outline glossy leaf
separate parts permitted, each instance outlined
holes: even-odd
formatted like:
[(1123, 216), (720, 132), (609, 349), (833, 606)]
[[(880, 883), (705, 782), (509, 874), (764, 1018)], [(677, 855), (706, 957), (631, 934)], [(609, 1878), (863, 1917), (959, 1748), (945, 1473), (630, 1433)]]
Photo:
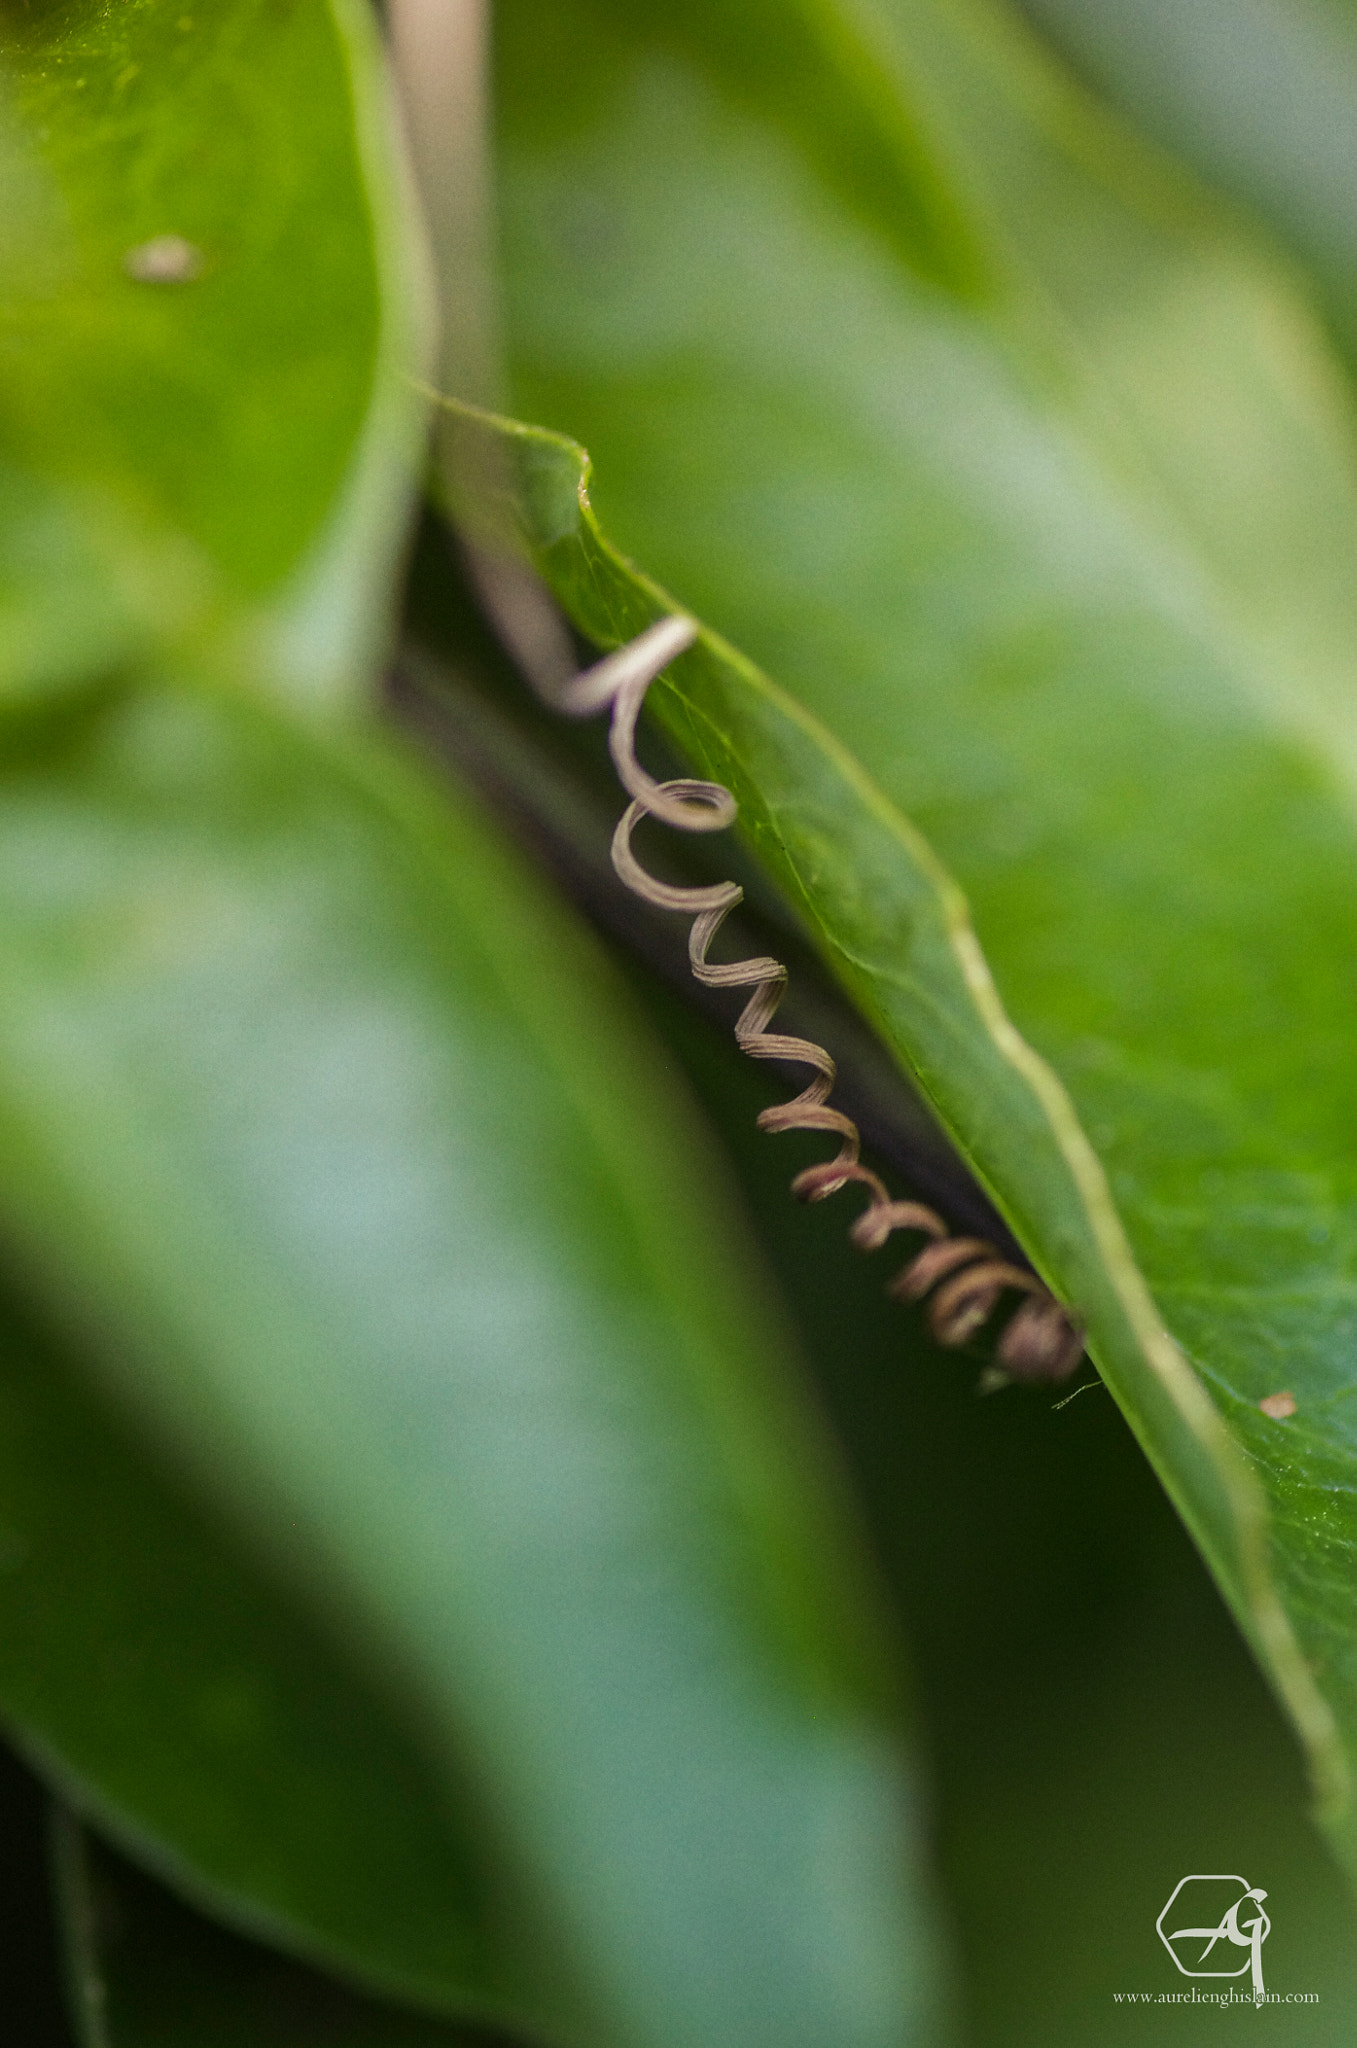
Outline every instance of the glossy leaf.
[(453, 2011), (495, 1995), (485, 1873), (465, 1818), (451, 1811), (399, 1705), (362, 1684), (305, 1613), (272, 1588), (60, 1357), (10, 1309), (0, 1340), (0, 1704), (7, 1730), (74, 1803), (169, 1880), (229, 1919), (368, 1980)]
[[(1352, 1400), (1353, 1097), (1348, 1022), (1357, 934), (1349, 705), (1357, 630), (1357, 510), (1348, 397), (1283, 275), (1172, 172), (1104, 123), (1003, 16), (964, 5), (807, 6), (824, 43), (862, 52), (931, 131), (989, 280), (979, 294), (943, 290), (840, 202), (791, 120), (752, 110), (704, 5), (646, 11), (508, 0), (500, 13), (500, 115), (512, 357), (519, 408), (589, 440), (618, 540), (794, 693), (786, 700), (714, 642), (682, 664), (661, 713), (695, 760), (737, 789), (749, 833), (864, 1008), (914, 1070), (1042, 1269), (1088, 1319), (1093, 1353), (1216, 1571), (1309, 1746), (1330, 1820), (1355, 1850), (1347, 1765), (1357, 1738)], [(570, 462), (539, 444), (526, 453), (525, 502), (541, 558), (585, 627), (610, 641), (657, 605), (578, 522)], [(967, 893), (983, 957), (953, 889), (901, 813), (918, 825)], [(1278, 1422), (1257, 1404), (1286, 1389), (1299, 1412)]]
[(894, 2044), (919, 2038), (933, 1990), (928, 1930), (903, 1823), (911, 1800), (891, 1667), (857, 1583), (861, 1578), (718, 1166), (589, 943), (483, 825), (365, 737), (325, 746), (247, 704), (149, 692), (10, 741), (0, 827), (0, 1207), (30, 1273), (130, 1411), (259, 1550), (327, 1613), (352, 1654), (410, 1701), (447, 1799), (471, 1802), (498, 2005), (559, 2038), (623, 2044)]
[[(924, 842), (827, 731), (718, 636), (706, 631), (652, 694), (652, 704), (692, 761), (736, 793), (745, 837), (804, 917), (842, 981), (904, 1060), (1056, 1289), (1086, 1318), (1093, 1356), (1169, 1485), (1231, 1600), (1309, 1732), (1320, 1768), (1337, 1771), (1322, 1701), (1314, 1698), (1268, 1579), (1261, 1503), (1225, 1431), (1152, 1311), (1094, 1157), (1056, 1078), (1020, 1039), (1001, 1008), (961, 898)], [(487, 421), (511, 462), (524, 534), (539, 565), (581, 627), (604, 646), (631, 637), (675, 602), (610, 549), (592, 516), (583, 451), (541, 431)]]
[(385, 629), (389, 582), (417, 453), (418, 406), (409, 377), (420, 362), (418, 264), (393, 154), (387, 93), (371, 18), (360, 0), (232, 0), (206, 8), (149, 0), (109, 8), (62, 0), (36, 7), (7, 5), (0, 20), (0, 613), (0, 687), (23, 694), (111, 669), (170, 643), (197, 660), (247, 664), (257, 680), (316, 701), (352, 693)]
[[(1357, 1952), (1352, 1894), (1306, 1819), (1303, 1759), (1206, 1572), (1108, 1393), (1086, 1370), (1084, 1394), (1031, 1386), (977, 1399), (977, 1358), (935, 1348), (919, 1319), (890, 1299), (881, 1281), (893, 1266), (854, 1249), (839, 1202), (808, 1208), (786, 1198), (793, 1148), (815, 1157), (812, 1138), (771, 1142), (754, 1119), (780, 1092), (777, 1076), (739, 1053), (729, 1032), (656, 991), (648, 1003), (727, 1138), (761, 1238), (803, 1336), (908, 1633), (933, 1774), (938, 1852), (963, 1964), (971, 2048), (1062, 2048), (1114, 2039), (1129, 2048), (1162, 2048), (1176, 2017), (1154, 2002), (1105, 2017), (1118, 1988), (1184, 1988), (1151, 1925), (1175, 1872), (1200, 1869), (1265, 1873), (1273, 1924), (1266, 1951), (1269, 1989), (1305, 1988), (1319, 2003), (1269, 2008), (1269, 2025), (1288, 2048), (1343, 2048), (1357, 2019)], [(870, 1161), (895, 1181), (890, 1160), (870, 1151)]]
[(277, 1953), (242, 1939), (205, 1920), (83, 1831), (69, 1815), (57, 1820), (55, 1865), (64, 1936), (70, 2006), (81, 2048), (298, 2048), (321, 2040), (348, 2048), (494, 2048), (507, 2037), (469, 2031), (363, 1998)]

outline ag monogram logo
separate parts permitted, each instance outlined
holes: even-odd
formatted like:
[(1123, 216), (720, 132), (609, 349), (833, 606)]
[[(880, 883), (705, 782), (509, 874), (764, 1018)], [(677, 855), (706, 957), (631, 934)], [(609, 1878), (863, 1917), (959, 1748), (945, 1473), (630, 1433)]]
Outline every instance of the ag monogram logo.
[[(1178, 1883), (1156, 1922), (1157, 1931), (1181, 1973), (1191, 1977), (1233, 1978), (1252, 1970), (1252, 1987), (1256, 2000), (1265, 1996), (1260, 1949), (1272, 1926), (1261, 1905), (1268, 1894), (1237, 1876), (1189, 1875)], [(1234, 1960), (1240, 1948), (1248, 1952), (1241, 1963)]]

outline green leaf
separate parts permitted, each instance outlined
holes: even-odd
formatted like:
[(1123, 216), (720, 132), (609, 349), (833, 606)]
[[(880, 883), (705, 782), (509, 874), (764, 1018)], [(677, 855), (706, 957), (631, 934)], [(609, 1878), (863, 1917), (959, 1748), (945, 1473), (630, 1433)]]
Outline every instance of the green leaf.
[(57, 1822), (55, 1866), (71, 2004), (82, 2048), (293, 2048), (310, 2041), (342, 2042), (345, 2048), (492, 2048), (491, 2038), (358, 1997), (331, 1981), (266, 1948), (251, 1944), (204, 1920), (62, 1815)]
[(175, 1885), (235, 1922), (382, 1986), (456, 2012), (496, 1995), (485, 1871), (466, 1820), (450, 1808), (400, 1706), (361, 1682), (297, 1603), (282, 1598), (90, 1392), (77, 1371), (10, 1311), (0, 1336), (0, 1703), (8, 1732), (70, 1800)]
[(1023, 0), (1022, 7), (1112, 100), (1209, 178), (1256, 209), (1308, 263), (1351, 361), (1357, 349), (1357, 171), (1350, 140), (1357, 100), (1357, 11), (1350, 0), (1200, 0), (1187, 8), (1156, 0)]
[[(906, 1064), (1052, 1284), (1086, 1319), (1093, 1356), (1173, 1496), (1311, 1745), (1312, 1759), (1334, 1804), (1343, 1783), (1326, 1710), (1299, 1658), (1267, 1570), (1262, 1503), (1218, 1416), (1160, 1324), (1127, 1246), (1101, 1170), (1055, 1074), (1024, 1044), (1003, 1012), (962, 899), (923, 840), (827, 731), (718, 635), (705, 630), (650, 695), (653, 707), (693, 763), (735, 792), (747, 842), (801, 914), (849, 992)], [(676, 604), (607, 545), (588, 502), (588, 460), (575, 445), (540, 430), (484, 420), (511, 463), (524, 540), (575, 621), (602, 645), (620, 644)], [(457, 408), (467, 430), (477, 417)]]
[(935, 1989), (929, 1925), (907, 1832), (913, 1800), (891, 1659), (720, 1168), (590, 943), (476, 817), (436, 793), (370, 736), (324, 742), (248, 702), (149, 692), (11, 738), (0, 817), (0, 1210), (50, 1313), (60, 1307), (96, 1371), (184, 1474), (326, 1616), (350, 1655), (408, 1702), (445, 1795), (475, 1813), (499, 2006), (555, 2038), (669, 2048), (729, 2043), (881, 2048), (922, 2039)]
[[(991, 268), (981, 296), (940, 289), (846, 210), (793, 123), (751, 110), (703, 4), (665, 13), (507, 0), (500, 14), (500, 115), (512, 365), (518, 406), (590, 441), (619, 541), (794, 693), (789, 702), (715, 640), (681, 663), (658, 708), (695, 763), (736, 789), (747, 831), (855, 996), (922, 1083), (1042, 1270), (1089, 1321), (1093, 1353), (1296, 1718), (1338, 1837), (1357, 1855), (1347, 1767), (1357, 1738), (1353, 1405), (1354, 1111), (1348, 1011), (1357, 926), (1350, 710), (1357, 610), (1350, 403), (1319, 339), (1268, 258), (1052, 74), (1014, 26), (978, 6), (806, 6), (893, 75), (903, 106), (923, 107)], [(584, 627), (611, 642), (667, 601), (629, 576), (576, 511), (571, 461), (525, 443), (527, 517), (543, 563)], [(901, 814), (908, 813), (967, 893), (979, 946), (956, 892)], [(1293, 1391), (1296, 1417), (1273, 1421), (1257, 1403)]]
[(65, 1), (6, 9), (0, 43), (0, 651), (0, 690), (33, 692), (173, 647), (199, 662), (244, 664), (265, 686), (321, 702), (353, 693), (386, 630), (389, 584), (418, 450), (419, 408), (409, 378), (421, 359), (418, 261), (399, 184), (377, 36), (362, 0), (237, 0), (197, 9), (178, 0), (131, 0), (115, 9)]
[[(782, 1093), (775, 1073), (739, 1053), (728, 1030), (653, 990), (647, 1004), (724, 1132), (762, 1242), (801, 1331), (908, 1634), (932, 1766), (937, 1849), (965, 1968), (970, 2039), (977, 2048), (1058, 2048), (1107, 2040), (1110, 1994), (1129, 1985), (1170, 1990), (1177, 1973), (1157, 1944), (1152, 1922), (1179, 1874), (1197, 1869), (1264, 1873), (1273, 1925), (1266, 1949), (1268, 1987), (1302, 1987), (1320, 2002), (1278, 2019), (1289, 2048), (1348, 2040), (1357, 2014), (1357, 1954), (1352, 1893), (1306, 1819), (1303, 1759), (1205, 1569), (1110, 1397), (1096, 1380), (1073, 1402), (1065, 1389), (1022, 1387), (977, 1400), (975, 1357), (936, 1349), (917, 1315), (888, 1298), (881, 1265), (852, 1247), (839, 1204), (808, 1208), (786, 1198), (790, 1170), (817, 1152), (811, 1136), (772, 1144), (754, 1119)], [(1115, 2037), (1142, 2048), (1165, 2041), (1163, 2006), (1117, 2017)], [(893, 1134), (885, 1157), (869, 1150), (868, 1161), (892, 1179)]]

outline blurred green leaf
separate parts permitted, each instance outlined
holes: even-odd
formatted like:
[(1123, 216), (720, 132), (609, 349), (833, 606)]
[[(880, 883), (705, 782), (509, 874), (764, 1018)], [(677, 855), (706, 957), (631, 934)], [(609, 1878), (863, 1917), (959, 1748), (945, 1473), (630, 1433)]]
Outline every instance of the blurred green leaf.
[(11, 1312), (0, 1338), (0, 1704), (7, 1728), (72, 1801), (173, 1882), (229, 1918), (378, 1983), (455, 2011), (496, 1994), (484, 1863), (396, 1707), (363, 1686), (302, 1611), (271, 1588), (57, 1355)]
[(309, 2048), (494, 2048), (504, 2037), (469, 2031), (364, 1999), (276, 1952), (243, 1940), (204, 1920), (82, 1830), (69, 1815), (58, 1819), (56, 1864), (71, 2002), (82, 2048)]
[(924, 2038), (936, 1974), (909, 1822), (913, 1804), (891, 1662), (720, 1168), (587, 939), (486, 829), (367, 736), (324, 743), (245, 703), (150, 692), (11, 737), (0, 814), (0, 1207), (29, 1279), (194, 1487), (220, 1503), (268, 1563), (317, 1601), (359, 1662), (408, 1696), (447, 1796), (472, 1803), (500, 2005), (560, 2037), (601, 2043), (879, 2048)]
[[(228, 1916), (385, 1983), (606, 2047), (902, 2048), (929, 2033), (937, 1989), (896, 1676), (852, 1537), (715, 1161), (585, 939), (490, 834), (366, 730), (331, 745), (246, 702), (242, 683), (310, 705), (365, 686), (381, 640), (417, 425), (418, 261), (391, 145), (383, 74), (362, 0), (232, 0), (203, 18), (147, 1), (15, 12), (1, 51), (5, 243), (0, 574), (16, 624), (12, 695), (117, 675), (98, 709), (13, 721), (0, 758), (0, 1204), (21, 1292), (123, 1413), (116, 1426), (12, 1356), (10, 1401), (46, 1454), (15, 1472), (9, 1707), (30, 1751), (145, 1858)], [(259, 1561), (258, 1583), (210, 1533), (220, 1512)], [(80, 1651), (114, 1659), (109, 1687), (90, 1688)], [(312, 1611), (319, 1633), (289, 1630), (289, 1599)], [(99, 1571), (79, 1539), (102, 1516)], [(381, 1701), (332, 1675), (351, 1663)]]
[(1352, 0), (1196, 0), (1186, 7), (1167, 0), (1019, 0), (1024, 10), (1110, 99), (1214, 182), (1256, 208), (1309, 265), (1351, 361), (1357, 354), (1357, 12)]
[[(1050, 71), (1017, 23), (977, 5), (807, 5), (924, 114), (988, 268), (981, 296), (940, 289), (846, 209), (792, 122), (752, 108), (702, 0), (676, 11), (504, 0), (498, 85), (515, 403), (589, 440), (618, 540), (795, 693), (791, 704), (714, 640), (681, 663), (657, 707), (692, 759), (736, 788), (749, 834), (866, 1011), (913, 1069), (1047, 1276), (1089, 1319), (1094, 1354), (1298, 1722), (1340, 1841), (1357, 1854), (1342, 1742), (1357, 1745), (1353, 1359), (1357, 1127), (1349, 1028), (1357, 929), (1351, 702), (1357, 629), (1357, 508), (1350, 404), (1321, 341), (1268, 256)], [(577, 511), (571, 460), (521, 441), (523, 505), (541, 561), (583, 626), (610, 642), (669, 600), (626, 573)], [(900, 813), (913, 819), (966, 890), (984, 959), (955, 893)], [(1268, 1419), (1258, 1401), (1286, 1389), (1299, 1403), (1292, 1421)], [(1265, 1556), (1257, 1480), (1273, 1508)]]
[(7, 1), (0, 20), (0, 689), (25, 692), (110, 669), (166, 645), (319, 702), (351, 693), (386, 630), (390, 580), (418, 449), (419, 408), (409, 379), (420, 358), (418, 264), (394, 164), (387, 93), (373, 25), (362, 0), (230, 0), (195, 10), (183, 0), (131, 0), (112, 9), (81, 0)]

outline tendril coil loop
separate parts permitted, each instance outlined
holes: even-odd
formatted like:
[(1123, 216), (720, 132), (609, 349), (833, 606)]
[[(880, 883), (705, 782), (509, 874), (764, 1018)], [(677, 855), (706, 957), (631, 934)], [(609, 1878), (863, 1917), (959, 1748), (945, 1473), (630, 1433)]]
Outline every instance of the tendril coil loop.
[(697, 628), (689, 620), (669, 615), (625, 646), (548, 694), (555, 709), (578, 717), (611, 708), (610, 751), (621, 783), (631, 799), (611, 843), (613, 865), (624, 884), (646, 903), (692, 917), (688, 954), (694, 976), (707, 987), (752, 990), (734, 1027), (737, 1044), (751, 1057), (791, 1062), (810, 1069), (811, 1079), (795, 1099), (765, 1109), (757, 1119), (762, 1130), (819, 1130), (839, 1140), (836, 1157), (803, 1170), (792, 1182), (792, 1193), (805, 1202), (821, 1201), (851, 1183), (863, 1187), (870, 1198), (848, 1233), (855, 1246), (866, 1253), (880, 1249), (897, 1230), (926, 1240), (887, 1289), (897, 1300), (926, 1304), (927, 1322), (940, 1346), (961, 1347), (995, 1316), (1007, 1294), (1022, 1297), (996, 1338), (995, 1361), (1011, 1379), (1035, 1383), (1064, 1381), (1077, 1367), (1083, 1351), (1082, 1326), (1033, 1274), (1007, 1261), (993, 1246), (978, 1238), (953, 1236), (937, 1213), (919, 1202), (893, 1199), (879, 1177), (861, 1163), (859, 1129), (848, 1116), (828, 1104), (837, 1069), (828, 1051), (810, 1041), (769, 1030), (789, 980), (785, 966), (767, 955), (727, 964), (712, 963), (708, 952), (726, 916), (744, 899), (741, 887), (731, 881), (701, 888), (662, 883), (641, 866), (631, 846), (636, 827), (645, 816), (690, 833), (722, 830), (734, 823), (738, 807), (731, 792), (719, 783), (690, 779), (655, 782), (640, 765), (635, 752), (636, 725), (647, 690), (674, 658), (694, 642)]

